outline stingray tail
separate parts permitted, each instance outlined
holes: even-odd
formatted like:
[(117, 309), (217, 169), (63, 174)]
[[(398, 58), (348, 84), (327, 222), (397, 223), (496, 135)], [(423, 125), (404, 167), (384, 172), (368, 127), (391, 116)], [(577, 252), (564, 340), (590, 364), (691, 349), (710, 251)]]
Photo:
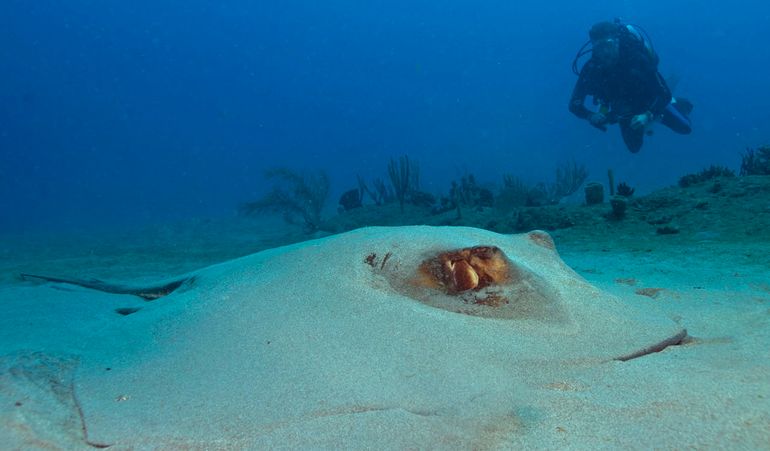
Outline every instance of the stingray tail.
[(81, 279), (58, 277), (21, 273), (22, 280), (40, 280), (48, 282), (61, 283), (69, 284), (114, 294), (127, 294), (137, 296), (147, 301), (151, 301), (165, 296), (170, 294), (192, 278), (188, 277), (182, 278), (163, 284), (144, 287), (133, 287), (110, 283), (97, 279)]

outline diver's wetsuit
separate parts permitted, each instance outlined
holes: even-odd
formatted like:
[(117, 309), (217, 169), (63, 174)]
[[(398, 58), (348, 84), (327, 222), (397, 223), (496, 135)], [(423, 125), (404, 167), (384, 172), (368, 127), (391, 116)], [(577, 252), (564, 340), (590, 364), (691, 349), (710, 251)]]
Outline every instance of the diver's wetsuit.
[(581, 70), (569, 104), (569, 110), (579, 118), (586, 119), (594, 113), (584, 106), (586, 96), (592, 96), (601, 104), (609, 107), (608, 119), (609, 123), (618, 122), (625, 143), (631, 152), (637, 153), (643, 144), (644, 128), (633, 129), (629, 126), (633, 116), (649, 111), (665, 125), (677, 133), (688, 134), (691, 130), (689, 120), (673, 106), (671, 93), (663, 78), (659, 74), (653, 57), (639, 40), (631, 36), (621, 36), (618, 63), (609, 67), (601, 67), (594, 59), (590, 59)]

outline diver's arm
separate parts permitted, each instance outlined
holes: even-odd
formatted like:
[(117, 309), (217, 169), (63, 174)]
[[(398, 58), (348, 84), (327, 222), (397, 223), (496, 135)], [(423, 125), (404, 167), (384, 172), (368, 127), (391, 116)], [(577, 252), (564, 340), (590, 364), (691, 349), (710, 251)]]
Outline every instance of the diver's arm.
[(587, 120), (592, 126), (602, 131), (607, 131), (606, 123), (614, 123), (612, 119), (606, 115), (600, 112), (594, 112), (585, 107), (585, 99), (591, 92), (591, 86), (589, 82), (590, 77), (586, 75), (585, 66), (573, 90), (569, 105), (569, 110), (579, 118)]
[(579, 118), (583, 119), (587, 119), (591, 116), (592, 112), (586, 108), (584, 104), (589, 92), (587, 78), (585, 68), (581, 72), (578, 80), (574, 88), (569, 104), (569, 111), (571, 112)]

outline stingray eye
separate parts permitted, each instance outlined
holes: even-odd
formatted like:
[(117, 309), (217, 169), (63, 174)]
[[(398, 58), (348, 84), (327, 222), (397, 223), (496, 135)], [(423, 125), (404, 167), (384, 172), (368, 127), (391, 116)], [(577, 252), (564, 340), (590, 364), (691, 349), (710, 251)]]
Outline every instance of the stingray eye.
[(476, 288), (479, 283), (479, 278), (478, 274), (470, 264), (464, 260), (461, 260), (454, 263), (451, 268), (452, 282), (456, 291), (464, 291)]
[(471, 255), (480, 259), (489, 259), (494, 258), (497, 248), (490, 246), (478, 246), (471, 249)]

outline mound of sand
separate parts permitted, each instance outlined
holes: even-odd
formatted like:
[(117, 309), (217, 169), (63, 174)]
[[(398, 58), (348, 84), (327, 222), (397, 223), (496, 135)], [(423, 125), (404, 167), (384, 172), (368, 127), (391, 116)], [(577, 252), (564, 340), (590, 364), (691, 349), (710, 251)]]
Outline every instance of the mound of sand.
[[(64, 443), (63, 437), (80, 437), (83, 444), (173, 447), (485, 447), (515, 443), (532, 421), (543, 387), (572, 390), (565, 378), (576, 371), (598, 371), (627, 363), (618, 362), (679, 342), (685, 334), (683, 328), (650, 306), (642, 309), (592, 286), (563, 263), (546, 234), (539, 232), (510, 236), (469, 228), (403, 227), (366, 229), (258, 253), (180, 276), (181, 286), (167, 295), (151, 301), (59, 283), (6, 287), (3, 297), (16, 299), (13, 321), (4, 319), (2, 347), (8, 367), (19, 370), (4, 376), (2, 398), (10, 404), (25, 396), (54, 407), (26, 413), (22, 404), (11, 417), (3, 417), (3, 434), (13, 443)], [(513, 275), (481, 291), (448, 292), (439, 286), (418, 283), (421, 264), (444, 252), (476, 246), (494, 246), (503, 253)], [(46, 362), (43, 380), (64, 382), (43, 384), (33, 362)], [(48, 422), (52, 426), (43, 434), (30, 426), (21, 434), (19, 428)], [(505, 303), (475, 302), (491, 294)]]

